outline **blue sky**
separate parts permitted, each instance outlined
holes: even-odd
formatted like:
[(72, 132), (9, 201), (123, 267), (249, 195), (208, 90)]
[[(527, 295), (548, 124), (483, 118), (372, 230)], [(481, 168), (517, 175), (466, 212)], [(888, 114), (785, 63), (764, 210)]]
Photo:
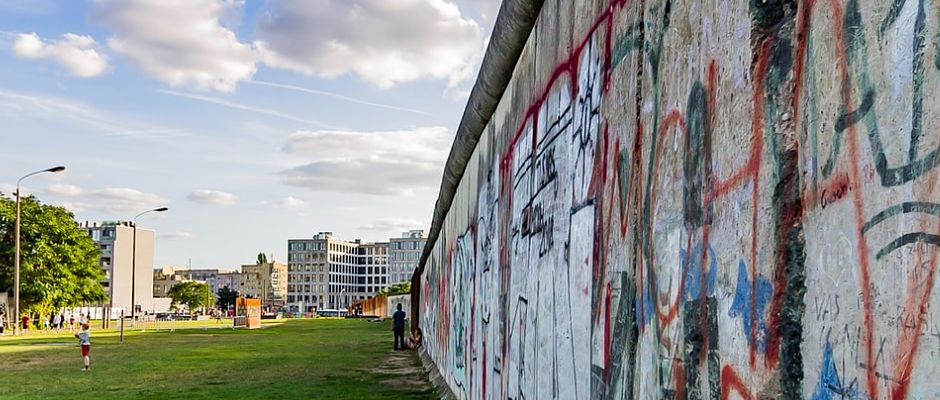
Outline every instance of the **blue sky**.
[(151, 207), (169, 206), (170, 212), (145, 216), (140, 225), (158, 230), (156, 266), (183, 265), (230, 268), (252, 261), (260, 250), (286, 260), (286, 241), (328, 230), (348, 239), (383, 240), (409, 229), (427, 229), (437, 192), (441, 170), (485, 46), (499, 0), (278, 0), (256, 1), (216, 0), (96, 0), (92, 1), (0, 0), (0, 144), (4, 167), (0, 169), (0, 191), (9, 196), (19, 175), (58, 164), (67, 165), (66, 173), (39, 175), (24, 182), (24, 192), (71, 209), (79, 221), (123, 220)]

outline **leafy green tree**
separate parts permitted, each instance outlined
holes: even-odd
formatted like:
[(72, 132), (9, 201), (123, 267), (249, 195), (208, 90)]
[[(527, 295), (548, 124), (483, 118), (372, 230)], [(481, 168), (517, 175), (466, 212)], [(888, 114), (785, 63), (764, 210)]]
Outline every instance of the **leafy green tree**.
[(227, 286), (223, 286), (217, 293), (218, 297), (218, 303), (221, 308), (230, 308), (235, 306), (236, 300), (238, 296), (238, 292), (232, 289)]
[(411, 282), (409, 281), (392, 284), (390, 287), (384, 288), (379, 292), (382, 294), (392, 295), (407, 294), (411, 292)]
[[(64, 208), (40, 203), (34, 196), (21, 198), (21, 250), (20, 291), (21, 311), (38, 314), (40, 319), (63, 307), (71, 307), (89, 303), (105, 302), (107, 296), (100, 282), (104, 277), (99, 262), (99, 249), (86, 232), (80, 229), (71, 212)], [(15, 247), (15, 200), (0, 195), (0, 291), (13, 292)]]
[(186, 281), (178, 284), (170, 288), (168, 294), (171, 299), (171, 307), (178, 310), (180, 305), (186, 305), (191, 317), (197, 308), (202, 307), (206, 308), (211, 307), (215, 304), (215, 296), (211, 296), (211, 291), (209, 285), (205, 283), (193, 281)]

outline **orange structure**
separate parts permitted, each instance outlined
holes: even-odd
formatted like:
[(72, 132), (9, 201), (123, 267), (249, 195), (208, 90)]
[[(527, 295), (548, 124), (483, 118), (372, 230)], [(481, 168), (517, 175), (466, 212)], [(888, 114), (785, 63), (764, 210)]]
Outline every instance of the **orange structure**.
[(369, 298), (355, 302), (348, 308), (349, 315), (356, 315), (356, 310), (361, 307), (361, 315), (364, 316), (385, 317), (388, 315), (387, 304), (387, 296), (384, 294), (380, 294)]
[(238, 298), (236, 301), (236, 326), (239, 326), (239, 319), (243, 319), (244, 326), (250, 329), (256, 329), (261, 327), (261, 299), (245, 298)]

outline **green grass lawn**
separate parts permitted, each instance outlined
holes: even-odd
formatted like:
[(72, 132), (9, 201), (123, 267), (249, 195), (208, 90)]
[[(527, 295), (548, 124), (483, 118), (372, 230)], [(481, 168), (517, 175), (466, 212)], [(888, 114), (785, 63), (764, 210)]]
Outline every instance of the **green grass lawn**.
[(0, 399), (29, 399), (81, 398), (88, 399), (283, 399), (431, 399), (435, 398), (415, 352), (391, 352), (392, 337), (388, 323), (369, 323), (362, 320), (283, 320), (270, 323), (266, 320), (266, 328), (257, 330), (207, 329), (187, 329), (185, 324), (176, 326), (174, 331), (127, 331), (122, 345), (116, 331), (92, 329), (91, 372), (81, 372), (81, 359), (77, 341), (67, 334), (0, 337)]

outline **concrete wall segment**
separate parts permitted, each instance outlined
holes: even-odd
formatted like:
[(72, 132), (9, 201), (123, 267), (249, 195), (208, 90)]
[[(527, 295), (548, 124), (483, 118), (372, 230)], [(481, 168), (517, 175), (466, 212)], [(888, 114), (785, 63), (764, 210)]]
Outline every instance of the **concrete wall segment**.
[(940, 133), (940, 99), (929, 95), (940, 90), (940, 10), (925, 0), (733, 1), (714, 0), (546, 1), (500, 101), (471, 154), (419, 275), (418, 323), (425, 330), (427, 355), (457, 398), (703, 398), (738, 399), (773, 398), (932, 398), (940, 396), (940, 322), (937, 272), (940, 249)]

